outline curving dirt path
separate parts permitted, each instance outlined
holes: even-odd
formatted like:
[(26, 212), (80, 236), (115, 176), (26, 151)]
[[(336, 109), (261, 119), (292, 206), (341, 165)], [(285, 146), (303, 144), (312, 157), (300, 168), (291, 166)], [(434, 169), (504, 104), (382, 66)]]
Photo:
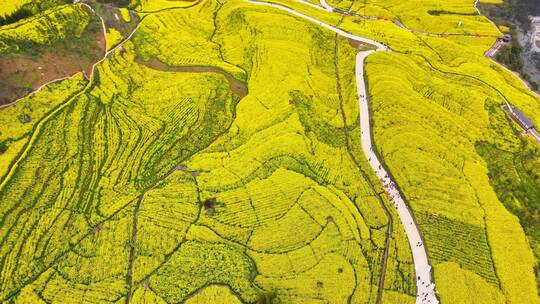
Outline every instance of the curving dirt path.
[(355, 72), (357, 84), (358, 97), (360, 112), (361, 138), (362, 148), (369, 163), (379, 179), (383, 182), (387, 195), (396, 208), (397, 212), (408, 238), (412, 253), (415, 267), (415, 279), (417, 287), (417, 291), (416, 304), (438, 304), (439, 302), (435, 294), (435, 285), (432, 281), (431, 267), (423, 241), (418, 227), (414, 220), (411, 212), (403, 199), (395, 183), (389, 177), (373, 150), (371, 135), (370, 116), (367, 93), (364, 78), (364, 61), (367, 56), (377, 51), (389, 51), (388, 47), (376, 41), (349, 33), (309, 16), (282, 5), (254, 0), (246, 0), (250, 3), (274, 7), (300, 17), (311, 21), (347, 38), (376, 46), (376, 50), (358, 52), (356, 58), (356, 67)]

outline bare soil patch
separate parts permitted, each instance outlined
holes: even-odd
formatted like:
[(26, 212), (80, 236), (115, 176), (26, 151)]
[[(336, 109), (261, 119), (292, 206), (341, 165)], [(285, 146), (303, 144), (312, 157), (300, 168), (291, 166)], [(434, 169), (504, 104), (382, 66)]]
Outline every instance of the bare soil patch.
[(359, 41), (348, 38), (347, 37), (350, 46), (356, 49), (361, 50), (367, 50), (376, 49), (374, 45), (364, 43)]
[(7, 104), (16, 100), (35, 90), (44, 84), (55, 80), (73, 75), (79, 72), (83, 72), (87, 78), (92, 69), (92, 65), (102, 57), (105, 51), (105, 39), (101, 30), (94, 31), (85, 33), (81, 38), (76, 41), (62, 41), (49, 46), (42, 46), (38, 48), (37, 55), (23, 54), (0, 54), (0, 105)]

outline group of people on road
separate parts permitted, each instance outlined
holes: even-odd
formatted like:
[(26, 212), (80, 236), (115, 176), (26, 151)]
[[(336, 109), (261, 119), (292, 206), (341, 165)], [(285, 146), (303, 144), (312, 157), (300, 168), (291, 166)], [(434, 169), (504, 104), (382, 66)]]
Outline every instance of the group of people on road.
[[(417, 299), (421, 299), (421, 303), (423, 304), (427, 304), (438, 303), (438, 301), (432, 302), (431, 303), (431, 299), (427, 298), (430, 297), (430, 293), (426, 291), (423, 292), (418, 294), (417, 295)], [(420, 276), (418, 276), (418, 282), (420, 282), (419, 286), (420, 285), (426, 285), (426, 287), (430, 290), (434, 290), (435, 286), (435, 284), (433, 283), (427, 284), (423, 281), (420, 281)]]
[(387, 173), (384, 178), (381, 181), (386, 192), (391, 201), (393, 202), (396, 209), (397, 210), (399, 206), (398, 204), (398, 200), (402, 199), (401, 198), (399, 191), (397, 191), (397, 186), (389, 177)]
[[(398, 209), (399, 206), (397, 200), (402, 198), (397, 188), (396, 183), (392, 181), (387, 173), (383, 171), (384, 175), (384, 177), (380, 179), (381, 182), (388, 196), (393, 203), (395, 208)], [(376, 166), (378, 169), (378, 173), (380, 173), (383, 169), (381, 164), (376, 162), (376, 157), (373, 161), (375, 162)], [(368, 162), (372, 162), (373, 157), (368, 157)], [(371, 153), (373, 153), (373, 149), (371, 146), (370, 149)], [(378, 175), (382, 175), (383, 174), (378, 174)]]
[(420, 303), (425, 303), (430, 304), (432, 303), (431, 300), (427, 298), (429, 295), (429, 293), (428, 292), (424, 292), (418, 296), (422, 298), (422, 302)]
[[(369, 124), (364, 125), (361, 116), (361, 122), (362, 130), (360, 131), (362, 140), (362, 146), (369, 164), (372, 167), (383, 186), (385, 193), (392, 203), (397, 211), (400, 218), (408, 235), (412, 235), (413, 240), (409, 240), (414, 255), (415, 265), (420, 264), (419, 269), (414, 272), (423, 274), (416, 281), (418, 293), (416, 299), (416, 304), (438, 304), (438, 300), (434, 294), (434, 284), (430, 282), (430, 266), (427, 260), (427, 270), (421, 261), (417, 263), (417, 256), (422, 257), (421, 253), (425, 251), (422, 240), (413, 232), (417, 229), (414, 224), (411, 211), (403, 199), (396, 183), (390, 177), (378, 159), (371, 142)], [(367, 103), (366, 96), (361, 93), (357, 96), (362, 111), (369, 112), (365, 107)], [(357, 75), (358, 78), (363, 74)]]
[[(377, 176), (381, 176), (380, 181), (383, 185), (385, 191), (397, 210), (399, 207), (399, 203), (403, 201), (399, 192), (396, 184), (383, 169), (381, 164), (377, 162), (376, 157), (368, 157), (368, 162), (376, 164), (372, 167), (377, 168)], [(431, 284), (421, 280), (419, 275), (418, 277), (417, 284), (420, 290), (420, 286), (424, 286), (429, 289), (427, 291), (423, 291), (417, 295), (417, 303), (428, 304), (436, 304), (439, 302), (435, 299), (433, 302), (433, 291), (435, 286), (432, 282)], [(423, 246), (423, 241), (418, 241), (414, 246), (419, 248)], [(370, 149), (371, 153), (373, 153), (373, 149), (371, 146)], [(406, 208), (407, 204), (400, 204)], [(412, 226), (413, 222), (407, 223)]]

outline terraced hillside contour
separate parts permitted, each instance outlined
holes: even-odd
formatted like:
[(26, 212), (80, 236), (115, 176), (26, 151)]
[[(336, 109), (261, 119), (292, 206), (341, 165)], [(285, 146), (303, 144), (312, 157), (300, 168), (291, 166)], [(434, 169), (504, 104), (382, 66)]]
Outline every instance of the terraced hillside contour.
[[(117, 11), (104, 4), (88, 3), (106, 27), (108, 51), (87, 79), (80, 74), (48, 85), (0, 111), (0, 301), (19, 303), (207, 303), (218, 299), (225, 303), (252, 303), (271, 300), (286, 303), (411, 303), (418, 301), (412, 253), (397, 212), (363, 154), (360, 134), (371, 131), (376, 154), (399, 187), (423, 235), (440, 303), (538, 303), (534, 272), (535, 258), (519, 220), (500, 203), (480, 143), (513, 152), (529, 140), (517, 137), (497, 105), (507, 99), (538, 121), (538, 100), (516, 77), (482, 56), (500, 33), (465, 0), (449, 1), (443, 9), (431, 2), (345, 1), (336, 2), (272, 1), (310, 19), (282, 10), (238, 0), (223, 2), (142, 0), (115, 4), (127, 6)], [(370, 55), (364, 64), (373, 130), (365, 130), (360, 127), (355, 71), (357, 49), (343, 35), (367, 37), (393, 50)], [(132, 25), (113, 30), (106, 16)], [(321, 23), (337, 28), (336, 34)], [(433, 15), (429, 11), (453, 12)]]
[[(97, 66), (92, 80), (79, 92), (69, 97), (19, 140), (25, 141), (18, 153), (9, 138), (8, 151), (14, 152), (2, 184), (2, 202), (7, 201), (2, 218), (2, 299), (12, 301), (64, 301), (177, 302), (193, 297), (200, 291), (231, 293), (244, 302), (255, 302), (261, 293), (276, 289), (284, 301), (326, 300), (334, 303), (352, 299), (361, 302), (377, 300), (383, 257), (386, 252), (388, 290), (405, 297), (414, 292), (411, 259), (403, 232), (396, 228), (394, 241), (386, 236), (388, 220), (383, 199), (363, 163), (354, 157), (359, 147), (345, 145), (358, 130), (353, 66), (340, 63), (354, 60), (355, 52), (345, 39), (339, 39), (338, 62), (334, 64), (335, 35), (283, 13), (266, 17), (265, 11), (242, 2), (220, 6), (210, 0), (188, 9), (173, 8), (145, 15), (135, 34)], [(291, 23), (304, 30), (293, 37), (272, 28), (277, 17), (288, 29)], [(49, 90), (43, 90), (9, 108), (24, 111)], [(281, 57), (283, 53), (307, 63), (292, 74)], [(339, 72), (350, 84), (339, 101), (334, 74)], [(268, 81), (280, 82), (288, 78), (291, 84), (269, 92)], [(251, 41), (242, 50), (237, 47), (238, 32)], [(49, 160), (46, 166), (32, 165), (45, 156)], [(193, 28), (192, 19), (207, 20)], [(227, 289), (210, 288), (227, 285)]]

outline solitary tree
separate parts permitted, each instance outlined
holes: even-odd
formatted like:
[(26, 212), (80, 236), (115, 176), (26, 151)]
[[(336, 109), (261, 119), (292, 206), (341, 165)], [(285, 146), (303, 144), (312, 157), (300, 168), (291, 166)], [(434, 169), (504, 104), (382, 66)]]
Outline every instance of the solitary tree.
[(278, 299), (277, 294), (277, 292), (275, 291), (264, 291), (266, 292), (261, 292), (259, 295), (258, 302), (256, 303), (261, 304), (279, 304), (282, 302)]
[(6, 151), (7, 151), (8, 146), (7, 145), (5, 142), (0, 142), (0, 154), (2, 154)]

